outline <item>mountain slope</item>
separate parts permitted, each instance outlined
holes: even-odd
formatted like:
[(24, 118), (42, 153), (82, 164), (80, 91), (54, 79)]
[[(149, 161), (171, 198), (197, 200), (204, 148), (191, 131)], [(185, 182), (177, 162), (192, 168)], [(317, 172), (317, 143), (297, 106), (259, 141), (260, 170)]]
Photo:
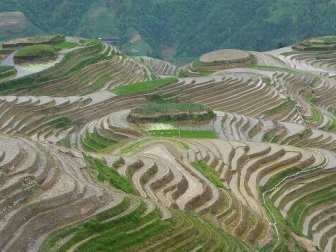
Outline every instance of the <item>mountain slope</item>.
[(70, 35), (79, 35), (89, 37), (119, 35), (122, 39), (121, 45), (129, 53), (140, 55), (146, 53), (160, 58), (171, 59), (183, 59), (193, 57), (205, 52), (220, 48), (238, 48), (258, 50), (265, 50), (306, 38), (318, 35), (325, 35), (335, 33), (336, 16), (332, 14), (336, 12), (336, 4), (329, 0), (316, 1), (312, 0), (274, 1), (259, 0), (255, 1), (243, 0), (238, 2), (234, 0), (211, 0), (207, 1), (199, 0), (190, 1), (184, 0), (122, 0), (106, 0), (92, 1), (60, 0), (56, 1), (46, 0), (5, 0), (0, 3), (0, 11), (22, 11), (27, 19), (27, 30), (18, 33), (6, 32), (0, 32), (0, 39), (14, 36), (43, 33), (64, 33)]

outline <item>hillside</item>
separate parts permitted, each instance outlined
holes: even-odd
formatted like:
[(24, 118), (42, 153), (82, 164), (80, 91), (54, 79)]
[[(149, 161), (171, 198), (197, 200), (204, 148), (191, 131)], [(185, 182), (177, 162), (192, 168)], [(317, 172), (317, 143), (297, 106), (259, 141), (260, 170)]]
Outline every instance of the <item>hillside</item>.
[(255, 1), (245, 0), (238, 1), (234, 0), (193, 0), (101, 0), (95, 1), (83, 0), (79, 1), (73, 0), (1, 0), (0, 5), (0, 12), (21, 12), (17, 17), (17, 25), (15, 29), (8, 30), (8, 26), (0, 24), (0, 39), (38, 34), (50, 34), (61, 33), (86, 37), (117, 36), (121, 37), (120, 47), (126, 52), (133, 55), (148, 55), (176, 62), (186, 62), (200, 54), (222, 48), (237, 48), (241, 49), (263, 51), (293, 43), (313, 36), (335, 34), (335, 17), (336, 5), (334, 1), (326, 0), (317, 1), (313, 0), (277, 0), (273, 1), (259, 0)]
[[(40, 36), (7, 41), (0, 53), (0, 251), (249, 251), (319, 251), (332, 252), (336, 250), (336, 60), (336, 36), (319, 37), (297, 42), (294, 46), (265, 52), (224, 49), (201, 54), (181, 69), (168, 62), (148, 57), (132, 57), (117, 48), (94, 39), (54, 36)], [(31, 52), (32, 45), (36, 49), (52, 48), (55, 56), (44, 60), (31, 56), (28, 63), (15, 61), (18, 51)]]

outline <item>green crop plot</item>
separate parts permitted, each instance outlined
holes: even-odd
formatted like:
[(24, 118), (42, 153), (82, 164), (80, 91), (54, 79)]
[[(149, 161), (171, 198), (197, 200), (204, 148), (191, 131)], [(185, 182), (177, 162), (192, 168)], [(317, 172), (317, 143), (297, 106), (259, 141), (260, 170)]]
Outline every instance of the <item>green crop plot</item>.
[(128, 95), (148, 92), (156, 89), (162, 86), (168, 85), (174, 83), (178, 81), (176, 78), (164, 78), (166, 79), (161, 79), (136, 83), (133, 83), (116, 88), (111, 90), (113, 92), (117, 94), (118, 95)]

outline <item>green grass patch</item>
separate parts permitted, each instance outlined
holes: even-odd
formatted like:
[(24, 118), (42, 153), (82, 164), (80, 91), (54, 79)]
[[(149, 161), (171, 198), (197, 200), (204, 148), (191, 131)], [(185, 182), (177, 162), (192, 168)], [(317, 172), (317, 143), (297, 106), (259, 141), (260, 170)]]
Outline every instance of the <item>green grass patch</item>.
[(67, 49), (75, 48), (75, 47), (79, 46), (79, 43), (75, 42), (63, 41), (65, 42), (58, 43), (53, 45), (53, 46), (56, 50)]
[(16, 67), (13, 66), (5, 65), (0, 65), (0, 74), (1, 74), (10, 70)]
[(331, 123), (323, 128), (323, 130), (330, 131), (335, 131), (336, 129), (336, 116), (333, 116), (332, 121)]
[(83, 223), (72, 226), (65, 227), (50, 234), (47, 238), (43, 243), (39, 249), (40, 252), (46, 252), (50, 250), (60, 239), (63, 239), (68, 236), (76, 233), (82, 230), (85, 230), (92, 233), (97, 227), (102, 220), (110, 218), (119, 214), (126, 210), (130, 205), (130, 199), (127, 197), (125, 197), (122, 202), (115, 207), (108, 209), (97, 215), (87, 220)]
[(147, 132), (150, 136), (161, 137), (181, 137), (180, 132), (178, 129), (168, 129), (164, 130), (148, 130)]
[[(335, 188), (336, 190), (336, 185), (332, 185), (326, 188), (322, 188), (322, 184), (320, 182), (321, 189), (305, 196), (296, 202), (288, 212), (288, 216), (287, 217), (288, 221), (296, 232), (297, 234), (302, 235), (302, 226), (303, 218), (308, 211), (308, 210), (314, 206), (316, 206), (328, 201), (335, 201), (336, 199)], [(318, 183), (313, 183), (316, 184)]]
[(277, 135), (273, 135), (269, 133), (267, 133), (263, 136), (262, 141), (262, 142), (275, 143), (279, 142), (279, 139)]
[(286, 101), (279, 105), (273, 108), (266, 111), (265, 111), (264, 115), (267, 117), (271, 116), (277, 113), (282, 112), (287, 109), (294, 106), (295, 103), (290, 98), (289, 97)]
[(50, 45), (34, 45), (32, 46), (27, 46), (22, 48), (17, 51), (14, 58), (17, 60), (28, 60), (26, 61), (33, 60), (47, 60), (54, 59), (56, 55), (56, 51), (54, 47)]
[(111, 76), (109, 75), (104, 75), (102, 76), (98, 79), (98, 80), (93, 83), (91, 87), (93, 91), (95, 91), (101, 89), (111, 78)]
[(52, 121), (47, 124), (55, 128), (65, 128), (70, 126), (72, 122), (69, 118), (65, 117), (61, 117), (63, 118), (59, 118)]
[(12, 75), (15, 75), (17, 72), (16, 68), (14, 66), (10, 66), (4, 65), (5, 66), (0, 66), (0, 78), (4, 78), (8, 77)]
[(210, 131), (190, 130), (186, 130), (172, 129), (169, 129), (165, 130), (148, 130), (147, 132), (150, 136), (161, 137), (172, 137), (191, 138), (206, 138), (213, 139), (217, 138), (217, 135), (215, 131)]
[(314, 94), (310, 94), (306, 96), (305, 97), (305, 101), (311, 104), (314, 104), (315, 100), (314, 102)]
[(114, 187), (123, 191), (127, 193), (134, 194), (136, 194), (136, 191), (131, 181), (126, 177), (121, 175), (116, 171), (112, 168), (111, 168), (106, 165), (101, 161), (100, 160), (87, 155), (83, 154), (85, 159), (92, 168), (98, 172), (97, 179), (101, 182), (107, 181)]
[(111, 90), (113, 92), (117, 94), (118, 95), (128, 95), (148, 92), (156, 89), (162, 86), (168, 85), (174, 83), (175, 83), (179, 80), (175, 78), (163, 78), (165, 79), (160, 79), (142, 82), (128, 84)]
[(315, 122), (320, 122), (322, 116), (320, 111), (318, 110), (320, 109), (314, 108), (310, 109), (312, 110), (312, 116), (313, 114), (312, 121)]
[(67, 135), (66, 137), (60, 140), (56, 143), (58, 146), (62, 146), (67, 148), (71, 148), (71, 144), (70, 135)]
[(215, 72), (216, 71), (199, 71), (199, 73), (197, 73), (201, 76), (209, 76), (211, 74)]
[[(169, 209), (172, 217), (166, 220), (162, 220), (160, 214), (160, 210), (157, 208), (146, 214), (146, 205), (142, 200), (133, 211), (127, 212), (131, 205), (131, 198), (125, 197), (123, 201), (117, 206), (102, 212), (95, 216), (90, 218), (84, 222), (60, 229), (54, 232), (47, 237), (38, 251), (56, 251), (63, 252), (67, 251), (72, 247), (78, 245), (74, 251), (83, 251), (87, 252), (96, 251), (139, 251), (159, 242), (165, 241), (159, 249), (165, 251), (177, 244), (184, 245), (179, 247), (178, 251), (190, 251), (198, 245), (202, 245), (206, 248), (215, 248), (216, 251), (256, 251), (252, 247), (235, 237), (225, 232), (205, 219), (190, 211), (182, 211)], [(183, 230), (190, 226), (190, 230), (184, 231), (181, 235), (175, 236), (174, 234)], [(193, 241), (183, 244), (183, 241), (192, 237), (196, 237)]]
[(113, 147), (117, 142), (113, 140), (105, 138), (97, 133), (96, 132), (92, 133), (89, 133), (87, 132), (83, 140), (83, 143), (86, 148), (91, 151), (97, 152), (104, 151), (105, 149)]
[(248, 65), (247, 68), (260, 70), (269, 71), (278, 71), (291, 73), (295, 74), (299, 73), (299, 72), (290, 68), (282, 67), (271, 66), (265, 65), (260, 65), (250, 64), (252, 65)]
[[(144, 139), (133, 143), (131, 143), (127, 145), (123, 148), (120, 151), (121, 154), (129, 154), (133, 153), (137, 150), (138, 150), (143, 146), (147, 144), (152, 141), (155, 141), (155, 139)], [(185, 150), (189, 149), (189, 146), (185, 143), (181, 141), (177, 141), (173, 140), (175, 141), (169, 141), (175, 144), (180, 149), (185, 149)]]
[[(296, 252), (302, 252), (307, 251), (299, 245), (291, 236), (290, 234), (292, 231), (289, 226), (287, 221), (283, 217), (280, 212), (274, 205), (272, 201), (267, 197), (265, 197), (264, 200), (264, 204), (269, 213), (274, 221), (279, 233), (279, 240), (277, 244), (276, 249), (274, 249), (276, 240), (273, 239), (272, 241), (265, 244), (260, 250), (261, 252), (276, 251), (289, 251), (289, 248)], [(293, 247), (294, 244), (294, 249)]]
[(145, 141), (141, 141), (133, 143), (132, 143), (121, 149), (121, 154), (127, 154), (131, 153), (136, 150), (140, 148), (143, 144), (146, 144), (143, 142), (148, 142), (144, 140)]
[(296, 167), (294, 167), (281, 172), (272, 177), (264, 186), (260, 188), (260, 191), (263, 193), (273, 188), (281, 182), (282, 182), (284, 178), (291, 176), (298, 173), (302, 171), (302, 168)]
[(225, 187), (223, 183), (218, 176), (215, 170), (214, 170), (210, 167), (203, 161), (196, 161), (192, 163), (193, 167), (203, 174), (208, 180), (218, 187), (222, 188), (226, 188)]
[(73, 68), (66, 72), (61, 75), (65, 75), (63, 76), (69, 75), (84, 68), (89, 65), (95, 64), (105, 59), (106, 59), (106, 57), (102, 55), (97, 55), (95, 56), (90, 58), (82, 61), (78, 64), (73, 67)]

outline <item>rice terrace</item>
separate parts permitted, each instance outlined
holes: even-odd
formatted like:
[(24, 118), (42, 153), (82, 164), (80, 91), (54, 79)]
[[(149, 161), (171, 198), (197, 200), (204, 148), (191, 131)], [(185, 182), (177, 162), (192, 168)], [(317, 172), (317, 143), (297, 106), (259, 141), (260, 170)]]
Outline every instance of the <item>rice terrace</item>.
[(0, 77), (0, 251), (262, 251), (336, 251), (336, 36), (312, 38), (287, 47), (265, 52), (224, 49), (200, 55), (184, 66), (178, 67), (171, 63), (146, 56), (129, 56), (113, 45), (94, 39), (54, 35), (13, 39), (2, 43)]

